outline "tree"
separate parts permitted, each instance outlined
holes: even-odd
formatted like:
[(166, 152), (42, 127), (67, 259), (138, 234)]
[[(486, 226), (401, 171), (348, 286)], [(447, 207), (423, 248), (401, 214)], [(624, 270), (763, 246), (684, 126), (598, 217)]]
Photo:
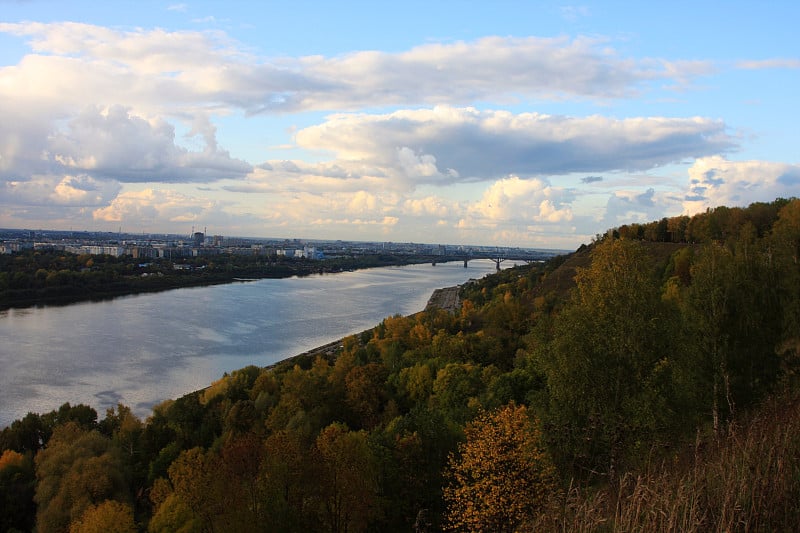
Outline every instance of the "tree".
[(517, 531), (520, 525), (532, 521), (544, 506), (555, 488), (555, 469), (542, 444), (538, 422), (531, 420), (526, 408), (512, 403), (496, 411), (482, 413), (465, 428), (466, 441), (458, 446), (458, 454), (451, 454), (447, 467), (451, 482), (444, 490), (444, 497), (447, 507), (446, 518), (448, 529), (455, 531), (477, 531), (510, 532)]
[(168, 480), (159, 477), (153, 484), (150, 491), (150, 499), (154, 507), (153, 515), (148, 524), (148, 533), (200, 533), (204, 530), (202, 522), (172, 489)]
[(226, 512), (226, 493), (233, 487), (226, 487), (219, 474), (221, 470), (221, 460), (211, 451), (206, 452), (202, 448), (196, 447), (186, 451), (182, 452), (176, 460), (172, 462), (168, 470), (170, 479), (174, 492), (180, 503), (190, 509), (194, 517), (198, 518), (204, 530), (209, 531), (216, 531), (222, 522), (221, 516)]
[(33, 529), (36, 508), (34, 502), (35, 477), (32, 453), (22, 454), (12, 450), (5, 450), (0, 457), (0, 531), (24, 531)]
[(672, 371), (677, 333), (677, 311), (662, 300), (654, 266), (648, 259), (640, 243), (626, 240), (607, 240), (593, 248), (590, 267), (578, 269), (575, 291), (561, 312), (554, 316), (551, 329), (545, 329), (549, 321), (541, 321), (537, 362), (546, 376), (549, 400), (544, 413), (548, 442), (558, 461), (584, 472), (598, 472), (615, 478), (620, 462), (635, 451), (636, 444), (667, 436), (669, 429), (679, 423), (680, 418), (673, 405)]
[(731, 238), (728, 246), (708, 244), (699, 252), (691, 267), (691, 282), (684, 303), (684, 312), (693, 343), (687, 348), (693, 348), (691, 365), (698, 380), (695, 384), (705, 408), (711, 410), (714, 433), (719, 433), (727, 421), (732, 418), (737, 408), (751, 405), (775, 384), (779, 375), (780, 361), (777, 355), (782, 333), (783, 311), (779, 293), (780, 277), (756, 238), (756, 228), (748, 221), (738, 229), (736, 238)]
[(387, 401), (386, 380), (388, 373), (384, 366), (376, 363), (369, 363), (365, 366), (354, 366), (348, 373), (345, 379), (346, 393), (346, 403), (356, 416), (358, 427), (370, 430), (380, 422), (383, 409)]
[(800, 329), (800, 199), (794, 199), (780, 209), (770, 237), (770, 243), (775, 254), (775, 261), (780, 270), (781, 288), (783, 295), (782, 305), (785, 310), (784, 336), (787, 341), (795, 344), (795, 352), (800, 351), (800, 340), (797, 333)]
[(73, 421), (56, 428), (46, 448), (37, 454), (35, 459), (37, 483), (35, 500), (38, 505), (37, 516), (37, 530), (42, 531), (64, 531), (93, 504), (109, 499), (130, 502), (130, 496), (119, 452), (108, 439), (95, 430), (89, 431), (81, 429)]
[(448, 415), (451, 420), (462, 423), (469, 419), (474, 413), (474, 408), (477, 404), (477, 398), (483, 390), (482, 375), (482, 370), (480, 366), (468, 363), (450, 363), (438, 371), (433, 386), (434, 396), (430, 399), (434, 405)]
[(320, 468), (318, 481), (320, 508), (320, 515), (327, 530), (336, 533), (365, 531), (372, 520), (378, 516), (379, 510), (377, 496), (378, 485), (375, 461), (367, 441), (366, 431), (351, 431), (342, 424), (334, 423), (323, 429), (316, 440), (314, 450)]
[(271, 434), (264, 443), (265, 453), (260, 472), (265, 496), (265, 506), (268, 510), (270, 522), (276, 531), (293, 531), (313, 529), (310, 519), (310, 513), (307, 507), (310, 497), (310, 488), (317, 480), (311, 476), (311, 463), (307, 446), (304, 445), (302, 435), (297, 431), (284, 429)]
[(128, 505), (114, 500), (107, 500), (97, 505), (93, 505), (88, 508), (79, 519), (70, 524), (69, 533), (136, 533), (137, 529), (134, 520), (132, 508)]

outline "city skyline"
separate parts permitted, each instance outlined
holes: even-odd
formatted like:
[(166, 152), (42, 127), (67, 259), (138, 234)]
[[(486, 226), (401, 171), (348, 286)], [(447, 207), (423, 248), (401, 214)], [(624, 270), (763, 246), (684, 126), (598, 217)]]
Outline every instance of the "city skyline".
[(718, 205), (737, 206), (796, 195), (800, 189), (795, 95), (800, 91), (800, 43), (794, 35), (800, 8), (793, 3), (704, 2), (630, 6), (628, 2), (534, 3), (407, 2), (389, 5), (363, 2), (267, 4), (197, 2), (73, 3), (0, 1), (0, 227), (167, 233), (209, 227), (216, 233), (243, 237), (440, 243), (572, 250), (610, 227), (699, 212)]

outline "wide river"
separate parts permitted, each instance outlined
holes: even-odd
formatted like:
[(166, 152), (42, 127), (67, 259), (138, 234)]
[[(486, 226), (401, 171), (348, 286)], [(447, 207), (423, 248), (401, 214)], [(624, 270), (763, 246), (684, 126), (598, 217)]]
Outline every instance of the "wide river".
[(122, 297), (106, 301), (0, 311), (0, 429), (29, 412), (45, 413), (66, 402), (91, 404), (103, 418), (106, 409), (120, 402), (132, 408), (139, 417), (147, 417), (156, 403), (205, 387), (225, 373), (251, 364), (265, 366), (377, 325), (383, 318), (397, 314), (406, 315), (421, 311), (435, 289), (459, 284), (495, 271), (495, 264), (488, 260), (471, 260), (466, 270), (460, 262), (379, 268), (352, 272), (275, 280), (270, 279)]

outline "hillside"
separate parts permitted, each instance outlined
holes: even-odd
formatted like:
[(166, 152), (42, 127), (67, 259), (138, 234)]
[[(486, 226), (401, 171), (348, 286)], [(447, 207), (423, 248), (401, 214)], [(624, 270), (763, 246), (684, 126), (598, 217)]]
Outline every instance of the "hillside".
[(66, 404), (51, 413), (30, 414), (0, 433), (1, 529), (82, 531), (83, 524), (112, 524), (126, 531), (452, 531), (615, 530), (664, 531), (797, 530), (800, 526), (800, 463), (798, 370), (800, 357), (800, 200), (794, 199), (615, 228), (573, 254), (542, 264), (511, 268), (461, 288), (458, 306), (386, 318), (372, 329), (321, 350), (268, 368), (247, 367), (226, 375), (203, 390), (159, 405), (145, 422), (120, 405), (100, 419), (90, 406)]
[[(590, 267), (592, 246), (585, 246), (566, 256), (554, 269), (540, 280), (534, 292), (538, 296), (551, 296), (558, 300), (565, 300), (569, 293), (575, 286), (575, 276), (578, 268), (585, 268)], [(692, 246), (686, 243), (656, 242), (642, 241), (641, 246), (646, 250), (646, 254), (651, 262), (651, 266), (654, 272), (663, 272), (674, 253), (683, 248)]]

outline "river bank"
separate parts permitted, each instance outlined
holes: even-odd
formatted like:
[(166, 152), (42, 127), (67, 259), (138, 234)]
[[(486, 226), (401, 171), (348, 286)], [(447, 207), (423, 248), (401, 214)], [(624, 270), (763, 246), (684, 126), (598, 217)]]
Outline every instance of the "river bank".
[[(423, 312), (440, 309), (453, 313), (460, 308), (461, 303), (459, 296), (461, 285), (450, 287), (435, 289), (428, 301)], [(317, 356), (328, 357), (334, 356), (339, 349), (343, 348), (345, 338), (342, 338), (293, 356), (268, 366), (267, 368), (274, 368), (281, 365), (294, 364), (302, 360), (314, 360)], [(374, 328), (370, 328), (354, 335), (358, 337), (371, 332)]]

